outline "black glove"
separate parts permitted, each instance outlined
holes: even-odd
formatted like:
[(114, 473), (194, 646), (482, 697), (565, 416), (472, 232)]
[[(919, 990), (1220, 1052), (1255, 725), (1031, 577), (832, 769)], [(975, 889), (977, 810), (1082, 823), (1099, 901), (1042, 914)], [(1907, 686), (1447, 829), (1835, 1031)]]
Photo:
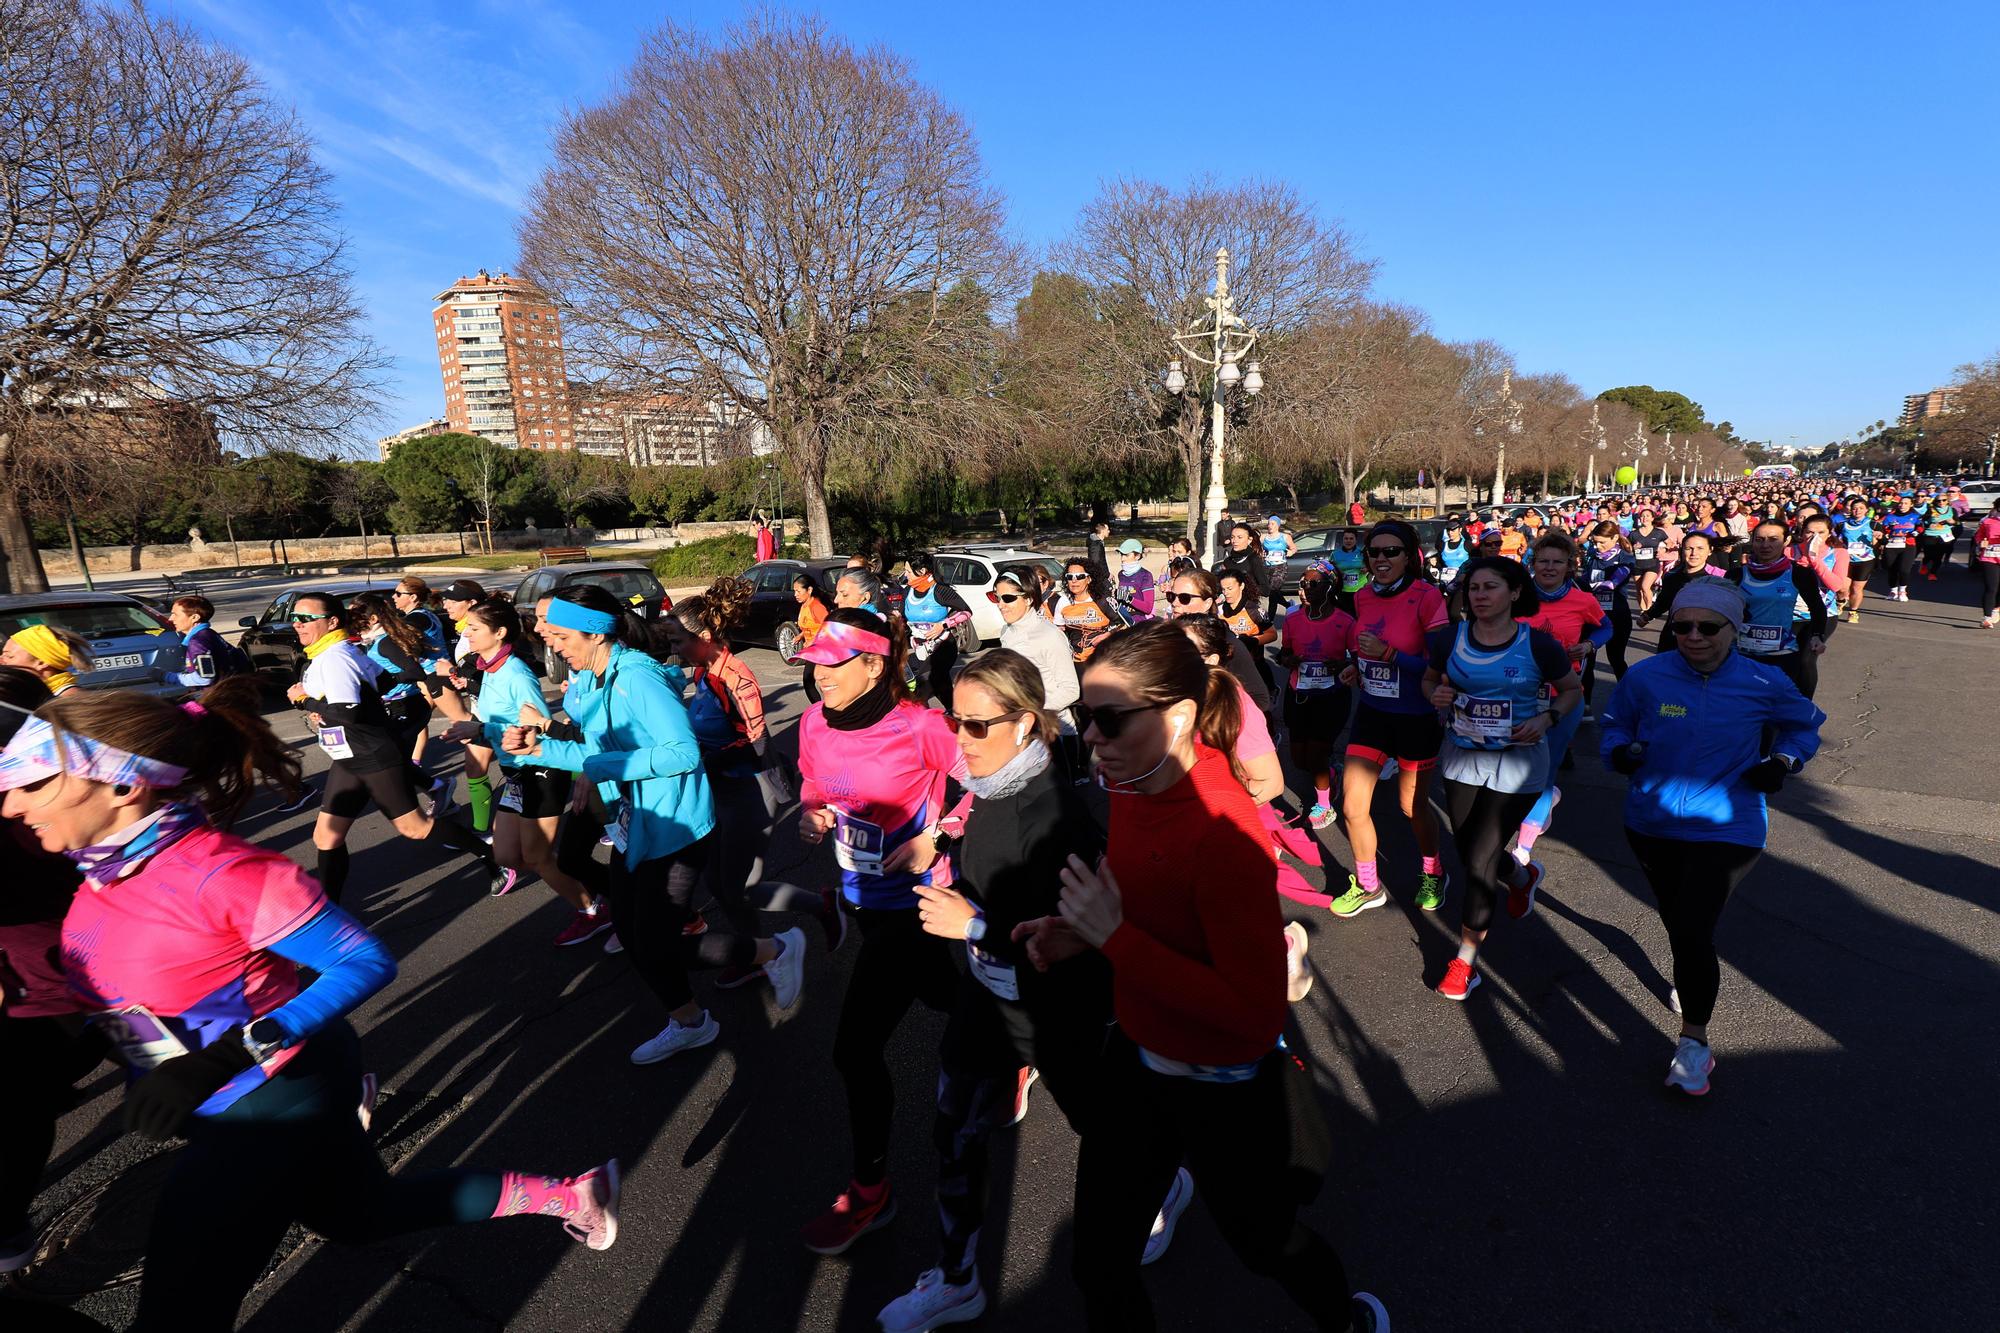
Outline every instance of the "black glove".
[(239, 1073), (249, 1069), (255, 1063), (241, 1039), (239, 1030), (231, 1030), (200, 1050), (168, 1060), (138, 1079), (125, 1094), (124, 1128), (149, 1139), (162, 1140), (178, 1136), (193, 1112)]
[(1767, 794), (1776, 794), (1792, 771), (1785, 762), (1775, 757), (1767, 757), (1745, 771), (1743, 778), (1744, 784), (1754, 790)]
[(1631, 776), (1643, 763), (1647, 748), (1646, 743), (1636, 741), (1612, 751), (1609, 760), (1611, 767), (1620, 774)]

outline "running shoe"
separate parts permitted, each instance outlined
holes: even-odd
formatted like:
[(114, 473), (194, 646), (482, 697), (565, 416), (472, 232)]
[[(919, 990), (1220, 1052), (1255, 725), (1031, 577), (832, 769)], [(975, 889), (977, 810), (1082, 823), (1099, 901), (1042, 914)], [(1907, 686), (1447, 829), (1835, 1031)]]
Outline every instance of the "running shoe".
[(714, 979), (714, 983), (718, 989), (736, 989), (752, 983), (766, 979), (765, 967), (753, 964), (749, 965), (727, 967), (718, 971)]
[(764, 965), (762, 970), (771, 980), (780, 1012), (789, 1012), (797, 1006), (802, 991), (805, 944), (803, 932), (795, 927), (776, 935), (775, 942), (781, 950), (772, 961)]
[(670, 1018), (668, 1025), (653, 1038), (641, 1044), (631, 1052), (630, 1061), (637, 1065), (647, 1065), (663, 1061), (680, 1052), (713, 1043), (719, 1035), (720, 1027), (710, 1014), (704, 1011), (700, 1023), (690, 1027)]
[(573, 912), (571, 919), (553, 941), (556, 947), (565, 947), (583, 943), (614, 927), (614, 922), (609, 912), (605, 910), (594, 913), (578, 910)]
[(322, 798), (320, 793), (310, 782), (301, 785), (299, 796), (288, 802), (283, 802), (274, 809), (276, 814), (290, 814), (302, 811), (316, 804)]
[(883, 1308), (878, 1317), (878, 1324), (883, 1333), (921, 1333), (948, 1324), (967, 1322), (980, 1317), (986, 1310), (987, 1300), (975, 1269), (963, 1285), (952, 1285), (941, 1268), (933, 1268), (922, 1274), (912, 1290)]
[(1192, 1201), (1194, 1186), (1190, 1173), (1184, 1167), (1178, 1169), (1166, 1199), (1157, 1215), (1142, 1255), (1142, 1265), (1150, 1265), (1164, 1255), (1171, 1243), (1178, 1221)]
[(698, 937), (706, 933), (709, 928), (709, 924), (704, 916), (697, 914), (684, 924), (682, 931), (683, 937)]
[(1445, 898), (1449, 885), (1449, 875), (1441, 873), (1422, 873), (1420, 877), (1419, 887), (1416, 894), (1415, 902), (1420, 909), (1428, 912), (1438, 910)]
[(1481, 983), (1481, 976), (1471, 963), (1455, 957), (1448, 966), (1445, 976), (1436, 988), (1437, 993), (1450, 1000), (1461, 1002)]
[(1033, 1066), (1023, 1066), (1017, 1071), (1016, 1085), (1008, 1125), (1019, 1125), (1027, 1116), (1029, 1090), (1040, 1077), (1039, 1070)]
[(1858, 623), (1859, 617), (1858, 609), (1849, 609), (1845, 614), (1846, 623), (1853, 624)]
[(1596, 720), (1592, 711), (1587, 705), (1581, 711), (1579, 719), (1579, 726), (1584, 725), (1594, 725)]
[(1545, 876), (1545, 869), (1541, 862), (1530, 860), (1523, 868), (1527, 882), (1522, 886), (1510, 885), (1506, 905), (1509, 916), (1518, 920), (1531, 914), (1541, 884)]
[(496, 866), (489, 876), (489, 896), (495, 898), (507, 895), (517, 887), (520, 881), (519, 871), (513, 868)]
[(1700, 1096), (1707, 1094), (1710, 1088), (1710, 1078), (1715, 1062), (1712, 1052), (1706, 1044), (1684, 1035), (1679, 1040), (1676, 1052), (1665, 1080), (1665, 1086), (1678, 1089), (1689, 1095)]
[(601, 847), (614, 847), (615, 845), (613, 838), (609, 832), (601, 834), (596, 844)]
[(1352, 1297), (1354, 1313), (1353, 1324), (1354, 1333), (1390, 1333), (1390, 1322), (1388, 1314), (1379, 1299), (1369, 1293), (1359, 1292)]
[(1386, 891), (1378, 888), (1372, 892), (1363, 890), (1354, 876), (1350, 874), (1348, 889), (1333, 900), (1329, 908), (1335, 916), (1345, 919), (1353, 917), (1364, 911), (1384, 905), (1387, 900)]
[(0, 1273), (14, 1272), (26, 1267), (35, 1259), (39, 1242), (39, 1234), (32, 1226), (12, 1236), (0, 1237)]
[(1297, 1003), (1309, 993), (1314, 980), (1307, 954), (1308, 937), (1303, 925), (1292, 921), (1282, 930), (1286, 940), (1287, 1002)]
[(455, 783), (449, 779), (439, 778), (431, 782), (428, 791), (432, 804), (431, 818), (435, 820), (449, 817), (457, 807), (454, 793)]
[(846, 1252), (862, 1235), (885, 1225), (895, 1217), (896, 1207), (893, 1193), (885, 1180), (873, 1202), (864, 1197), (858, 1184), (851, 1183), (827, 1211), (801, 1229), (800, 1238), (806, 1248), (822, 1255), (837, 1255)]
[(367, 1072), (362, 1076), (361, 1093), (357, 1108), (357, 1118), (364, 1133), (370, 1129), (374, 1112), (379, 1096), (380, 1085), (377, 1073)]
[(602, 950), (607, 954), (618, 954), (624, 952), (622, 943), (615, 929), (607, 938)]
[(586, 1244), (590, 1249), (601, 1251), (610, 1249), (617, 1239), (620, 1184), (620, 1164), (614, 1157), (600, 1167), (587, 1172), (570, 1183), (577, 1193), (579, 1205), (575, 1213), (564, 1221), (564, 1228), (573, 1238)]
[(1378, 781), (1389, 781), (1394, 779), (1399, 771), (1399, 765), (1396, 759), (1390, 758), (1385, 760), (1378, 774)]
[(838, 952), (847, 937), (848, 926), (847, 915), (843, 908), (838, 890), (829, 888), (820, 891), (820, 906), (817, 914), (823, 928), (826, 947), (829, 953)]
[(2000, 618), (1992, 617), (1982, 618), (1981, 625), (1983, 629), (1991, 629), (2000, 624)]
[(483, 844), (489, 848), (493, 845), (494, 837), (493, 831), (490, 828), (486, 830), (474, 830), (474, 834)]
[(1328, 806), (1316, 803), (1308, 813), (1308, 822), (1311, 828), (1317, 830), (1324, 829), (1333, 825), (1337, 822), (1337, 817), (1334, 811)]
[(1670, 1009), (1677, 1015), (1683, 1013), (1677, 987), (1670, 987), (1668, 1001)]

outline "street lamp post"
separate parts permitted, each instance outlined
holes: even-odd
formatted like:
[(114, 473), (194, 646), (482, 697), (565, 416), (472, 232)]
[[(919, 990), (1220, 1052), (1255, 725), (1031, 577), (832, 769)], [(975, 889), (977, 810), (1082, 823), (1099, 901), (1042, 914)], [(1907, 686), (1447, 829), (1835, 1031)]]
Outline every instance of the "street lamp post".
[(1507, 437), (1520, 435), (1523, 429), (1521, 404), (1513, 397), (1511, 386), (1511, 367), (1504, 367), (1498, 405), (1498, 414), (1503, 430), (1496, 447), (1494, 479), (1492, 497), (1495, 504), (1503, 503), (1507, 472)]
[(1585, 495), (1592, 494), (1597, 490), (1596, 467), (1596, 455), (1609, 447), (1605, 430), (1600, 420), (1599, 405), (1593, 404), (1587, 441), (1588, 449), (1587, 457), (1588, 473)]
[[(1204, 562), (1212, 566), (1219, 557), (1217, 534), (1227, 506), (1227, 494), (1224, 483), (1227, 391), (1240, 383), (1244, 392), (1254, 397), (1264, 385), (1259, 362), (1244, 359), (1259, 337), (1235, 311), (1227, 280), (1229, 258), (1225, 247), (1216, 252), (1216, 279), (1212, 295), (1203, 301), (1209, 313), (1188, 331), (1171, 334), (1174, 345), (1190, 361), (1213, 370), (1211, 385), (1212, 408), (1210, 478), (1204, 505), (1205, 535), (1203, 541)], [(1190, 383), (1179, 357), (1170, 361), (1162, 379), (1167, 392), (1179, 397)]]

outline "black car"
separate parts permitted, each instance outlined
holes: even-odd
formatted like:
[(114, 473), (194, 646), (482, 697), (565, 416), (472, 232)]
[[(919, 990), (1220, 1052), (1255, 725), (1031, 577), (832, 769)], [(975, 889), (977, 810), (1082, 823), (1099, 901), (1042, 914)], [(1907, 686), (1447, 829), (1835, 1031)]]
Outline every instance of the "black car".
[[(672, 605), (670, 596), (648, 565), (640, 562), (591, 562), (543, 567), (529, 574), (513, 591), (512, 599), (525, 631), (533, 635), (536, 624), (535, 608), (540, 600), (559, 589), (585, 583), (598, 587), (620, 602), (630, 605), (646, 622), (658, 620)], [(546, 673), (552, 683), (562, 683), (569, 675), (567, 664), (555, 653), (546, 653)]]
[(306, 659), (290, 617), (296, 599), (306, 594), (325, 594), (338, 598), (344, 604), (361, 593), (372, 591), (387, 593), (395, 587), (395, 580), (299, 586), (280, 593), (258, 616), (241, 618), (238, 623), (243, 630), (238, 642), (256, 674), (285, 687), (301, 678)]
[(813, 559), (776, 559), (755, 564), (740, 576), (751, 586), (751, 601), (746, 620), (736, 636), (741, 644), (775, 648), (778, 626), (796, 621), (799, 606), (792, 593), (793, 580), (800, 572), (810, 575), (818, 586), (822, 597), (831, 609), (833, 585), (848, 565), (845, 556)]
[(0, 641), (28, 626), (43, 624), (75, 633), (88, 643), (94, 662), (93, 670), (78, 675), (77, 684), (86, 689), (127, 689), (178, 700), (191, 692), (168, 677), (183, 670), (182, 642), (162, 615), (135, 597), (114, 593), (51, 591), (47, 593), (0, 596)]
[[(1303, 570), (1317, 561), (1329, 559), (1341, 531), (1354, 531), (1360, 539), (1364, 539), (1369, 527), (1342, 525), (1308, 529), (1294, 536), (1295, 552), (1287, 559), (1278, 589), (1287, 597), (1296, 596)], [(1397, 520), (1407, 523), (1417, 532), (1427, 564), (1435, 571), (1435, 558), (1443, 545), (1447, 522), (1442, 518)]]

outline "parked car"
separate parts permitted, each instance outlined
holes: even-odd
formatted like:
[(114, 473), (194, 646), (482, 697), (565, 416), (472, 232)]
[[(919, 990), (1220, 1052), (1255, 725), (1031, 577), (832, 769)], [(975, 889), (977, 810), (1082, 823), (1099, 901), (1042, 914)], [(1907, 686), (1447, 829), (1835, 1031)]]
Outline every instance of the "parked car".
[(931, 554), (937, 579), (951, 586), (973, 611), (970, 625), (959, 630), (960, 652), (975, 652), (982, 642), (996, 641), (1005, 627), (998, 605), (988, 597), (1002, 568), (1012, 565), (1037, 565), (1048, 571), (1060, 586), (1062, 562), (1042, 552), (1003, 543), (984, 543), (941, 547)]
[(77, 675), (78, 686), (90, 689), (128, 689), (172, 699), (183, 698), (192, 691), (166, 677), (183, 669), (184, 659), (181, 642), (165, 619), (139, 599), (118, 593), (53, 592), (40, 594), (0, 596), (0, 640), (31, 625), (42, 624), (71, 631), (87, 641), (94, 661), (93, 670)]
[[(1296, 596), (1301, 577), (1305, 569), (1317, 560), (1329, 559), (1340, 532), (1350, 530), (1365, 540), (1367, 526), (1340, 525), (1307, 529), (1294, 535), (1294, 553), (1287, 559), (1278, 588), (1286, 597)], [(1430, 518), (1426, 519), (1400, 519), (1415, 529), (1419, 537), (1427, 564), (1431, 563), (1443, 544), (1447, 523), (1446, 519)]]
[(287, 687), (302, 675), (306, 659), (290, 617), (296, 598), (309, 594), (326, 594), (340, 599), (344, 603), (365, 591), (387, 591), (394, 587), (394, 580), (371, 581), (334, 583), (321, 586), (307, 585), (282, 591), (258, 616), (240, 618), (238, 625), (244, 630), (237, 641), (257, 674), (280, 687)]
[[(536, 623), (535, 609), (540, 599), (561, 588), (585, 584), (597, 586), (621, 602), (628, 603), (646, 621), (658, 620), (672, 605), (671, 598), (647, 564), (636, 562), (592, 562), (546, 566), (529, 574), (512, 592), (512, 599), (525, 631), (533, 635)], [(558, 654), (544, 652), (546, 677), (553, 683), (562, 684), (570, 674), (566, 663)]]
[(779, 626), (796, 622), (798, 605), (792, 594), (793, 579), (803, 571), (814, 579), (830, 609), (834, 583), (847, 566), (846, 556), (810, 559), (776, 559), (752, 565), (741, 577), (751, 586), (751, 603), (744, 623), (736, 637), (740, 644), (776, 648)]

